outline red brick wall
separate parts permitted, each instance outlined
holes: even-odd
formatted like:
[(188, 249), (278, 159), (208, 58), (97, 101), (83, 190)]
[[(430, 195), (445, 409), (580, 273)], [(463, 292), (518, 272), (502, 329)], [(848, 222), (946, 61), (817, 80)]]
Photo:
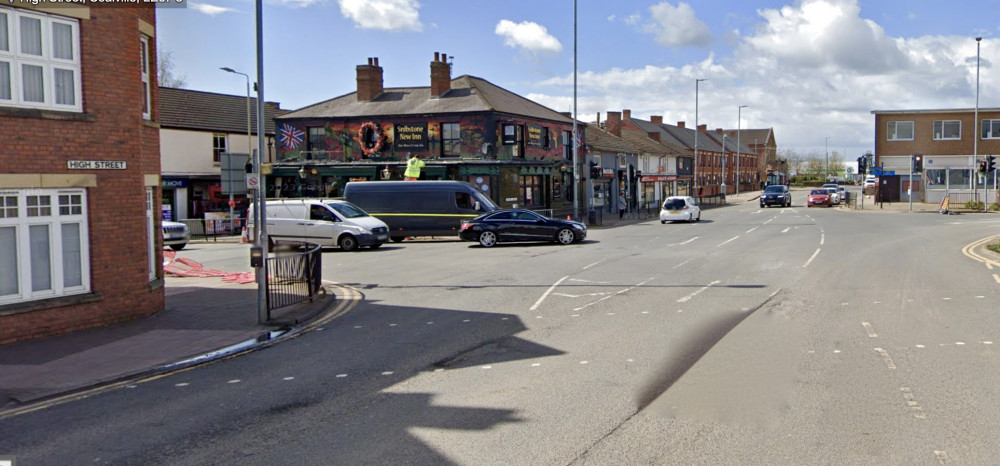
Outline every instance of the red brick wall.
[[(971, 155), (974, 151), (974, 111), (970, 109), (966, 112), (885, 113), (875, 115), (875, 155), (908, 155), (919, 153), (930, 155)], [(933, 140), (934, 121), (957, 120), (961, 121), (961, 140)], [(888, 121), (914, 121), (914, 139), (910, 141), (887, 141)], [(979, 155), (1000, 154), (1000, 139), (979, 139), (976, 151)], [(1000, 119), (1000, 113), (994, 109), (984, 110), (980, 109), (979, 116), (980, 125), (983, 119)], [(977, 131), (983, 131), (980, 126)]]
[[(164, 308), (164, 292), (162, 286), (151, 283), (148, 276), (146, 211), (144, 175), (160, 174), (159, 129), (143, 120), (139, 60), (139, 18), (155, 26), (155, 8), (150, 7), (92, 7), (89, 19), (79, 20), (83, 113), (20, 111), (0, 108), (0, 137), (5, 143), (1, 151), (5, 163), (4, 172), (11, 174), (33, 174), (84, 173), (97, 175), (97, 187), (87, 188), (91, 288), (92, 296), (59, 298), (56, 305), (53, 300), (5, 307), (0, 316), (0, 344), (52, 335), (129, 320), (153, 314)], [(127, 162), (127, 170), (66, 170), (66, 160), (123, 160)], [(158, 87), (155, 78), (155, 60), (151, 60), (152, 117), (155, 122)], [(155, 38), (149, 38), (150, 56), (155, 58)], [(153, 213), (159, 213), (159, 189), (155, 189), (157, 196)]]

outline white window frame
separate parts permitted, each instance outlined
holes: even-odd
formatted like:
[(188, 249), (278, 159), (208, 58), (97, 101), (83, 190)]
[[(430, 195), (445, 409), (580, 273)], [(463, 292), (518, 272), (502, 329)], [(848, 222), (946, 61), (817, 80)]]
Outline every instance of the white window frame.
[[(6, 304), (87, 293), (90, 289), (90, 275), (89, 232), (86, 189), (5, 189), (0, 191), (0, 198), (16, 197), (16, 209), (7, 209), (5, 215), (0, 218), (0, 228), (13, 228), (15, 233), (17, 292), (0, 296), (0, 304)], [(47, 267), (50, 272), (48, 289), (32, 290), (31, 228), (43, 226), (48, 228), (47, 246), (49, 255)], [(79, 237), (72, 246), (79, 251), (79, 285), (66, 285), (67, 271), (64, 267), (65, 255), (62, 228), (67, 225), (78, 225)], [(28, 197), (48, 198), (48, 209), (29, 208)], [(63, 196), (68, 202), (63, 203)]]
[(140, 35), (140, 78), (144, 94), (142, 117), (147, 120), (151, 120), (151, 96), (150, 63), (150, 55), (149, 38), (145, 35)]
[[(933, 135), (933, 140), (961, 140), (962, 129), (961, 124), (961, 120), (935, 120), (933, 123), (933, 127), (932, 131)], [(957, 124), (958, 128), (957, 137), (949, 137), (945, 136), (945, 127), (950, 124)]]
[[(213, 164), (221, 164), (221, 154), (228, 151), (228, 135), (221, 133), (213, 133), (212, 138), (212, 160)], [(221, 148), (215, 143), (221, 139), (223, 143)]]
[[(0, 6), (0, 10), (6, 18), (8, 50), (0, 50), (0, 61), (9, 64), (11, 99), (0, 99), (0, 105), (27, 108), (33, 108), (77, 112), (82, 112), (82, 84), (80, 58), (79, 22), (74, 19)], [(42, 56), (21, 53), (21, 18), (29, 18), (39, 20), (41, 24)], [(43, 84), (42, 91), (44, 95), (42, 101), (29, 101), (24, 99), (23, 72), (25, 66), (38, 66), (42, 68)], [(54, 40), (52, 40), (53, 24), (61, 24), (71, 27), (71, 45), (72, 59), (55, 58)], [(55, 102), (57, 81), (54, 76), (58, 70), (73, 72), (73, 102), (69, 104)]]
[[(887, 124), (887, 136), (886, 134), (887, 141), (910, 141), (914, 140), (914, 121), (889, 121)], [(910, 129), (910, 137), (906, 138), (896, 137), (900, 130), (898, 126), (908, 124)]]
[[(981, 129), (982, 135), (981, 139), (1000, 139), (1000, 119), (983, 119)], [(999, 136), (991, 136), (992, 131), (996, 127), (996, 132)]]

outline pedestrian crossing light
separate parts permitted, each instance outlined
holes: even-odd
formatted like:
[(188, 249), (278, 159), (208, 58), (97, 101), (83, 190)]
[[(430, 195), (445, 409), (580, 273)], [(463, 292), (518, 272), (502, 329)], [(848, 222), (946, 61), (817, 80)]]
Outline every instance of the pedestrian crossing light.
[(979, 167), (978, 171), (981, 173), (985, 173), (986, 171), (987, 164), (986, 161), (983, 161), (979, 163)]
[(996, 170), (995, 160), (995, 156), (991, 155), (987, 157), (987, 164), (986, 168), (987, 172)]

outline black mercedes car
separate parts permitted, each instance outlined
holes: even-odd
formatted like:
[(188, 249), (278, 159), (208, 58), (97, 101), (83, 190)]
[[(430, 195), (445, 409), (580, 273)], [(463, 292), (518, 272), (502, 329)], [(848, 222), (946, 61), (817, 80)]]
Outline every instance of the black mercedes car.
[(788, 186), (784, 185), (771, 185), (766, 187), (760, 196), (760, 207), (775, 205), (786, 207), (791, 206), (791, 195)]
[(520, 209), (504, 209), (487, 213), (470, 220), (464, 220), (461, 225), (459, 233), (460, 238), (467, 241), (475, 241), (484, 247), (491, 247), (500, 242), (535, 241), (556, 242), (564, 245), (584, 240), (587, 232), (587, 226), (580, 222), (548, 218), (530, 210)]

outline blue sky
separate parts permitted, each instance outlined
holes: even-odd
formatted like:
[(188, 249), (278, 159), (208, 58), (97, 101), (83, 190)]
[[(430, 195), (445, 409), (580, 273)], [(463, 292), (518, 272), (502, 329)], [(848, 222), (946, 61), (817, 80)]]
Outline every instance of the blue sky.
[[(621, 1), (577, 0), (577, 108), (581, 121), (594, 121), (598, 114), (630, 108), (635, 118), (663, 115), (665, 122), (695, 124), (695, 78), (708, 79), (699, 86), (698, 122), (711, 128), (735, 128), (740, 114), (742, 128), (774, 127), (779, 147), (806, 155), (837, 151), (850, 160), (874, 148), (873, 110), (975, 107), (977, 36), (981, 37), (979, 108), (1000, 107), (1000, 82), (992, 71), (1000, 59), (1000, 0), (942, 2), (925, 0), (773, 0)], [(573, 110), (573, 0), (264, 0), (264, 98), (291, 110), (356, 91), (355, 67), (378, 56), (386, 87), (429, 86), (429, 63), (437, 51), (453, 57), (453, 77), (469, 73), (562, 112)], [(157, 9), (157, 46), (171, 54), (175, 71), (189, 89), (245, 95), (245, 78), (218, 70), (224, 65), (252, 75), (256, 74), (253, 0), (191, 0), (187, 9)]]

